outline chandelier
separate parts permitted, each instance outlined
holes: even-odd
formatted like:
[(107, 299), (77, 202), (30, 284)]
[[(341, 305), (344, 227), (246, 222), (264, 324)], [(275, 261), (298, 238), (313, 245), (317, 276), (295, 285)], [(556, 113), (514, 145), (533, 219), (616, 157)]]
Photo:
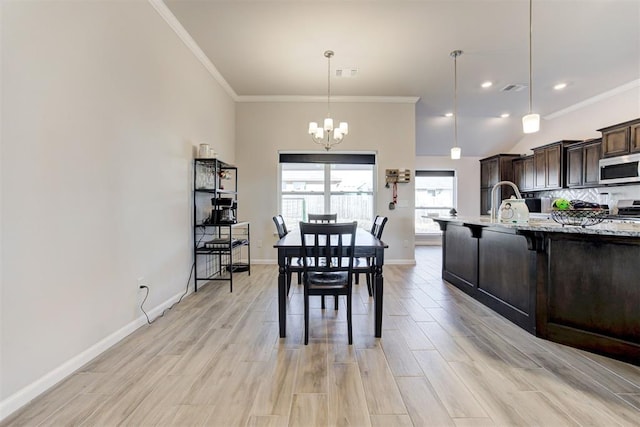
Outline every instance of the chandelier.
[(458, 145), (457, 124), (458, 113), (457, 108), (457, 58), (464, 52), (461, 50), (455, 50), (450, 53), (450, 55), (454, 60), (454, 145), (451, 149), (451, 159), (460, 159), (461, 155), (461, 149)]
[(331, 69), (330, 64), (331, 58), (334, 54), (334, 52), (328, 49), (324, 54), (328, 61), (328, 73), (327, 84), (328, 88), (327, 99), (327, 116), (324, 120), (322, 127), (319, 127), (317, 122), (310, 122), (308, 132), (311, 136), (314, 142), (323, 146), (328, 151), (335, 145), (341, 143), (345, 135), (348, 134), (348, 122), (340, 122), (338, 127), (334, 127), (334, 122), (330, 115), (330, 106), (331, 84), (330, 78), (331, 74)]

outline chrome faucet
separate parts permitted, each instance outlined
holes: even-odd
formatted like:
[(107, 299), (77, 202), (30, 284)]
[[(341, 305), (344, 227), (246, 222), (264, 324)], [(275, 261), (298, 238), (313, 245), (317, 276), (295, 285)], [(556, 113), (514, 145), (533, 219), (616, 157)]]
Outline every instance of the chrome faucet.
[(497, 209), (495, 197), (496, 189), (503, 185), (507, 185), (511, 186), (514, 190), (515, 194), (518, 199), (522, 198), (520, 191), (514, 183), (510, 181), (500, 181), (493, 186), (491, 192), (491, 222), (495, 222), (497, 218)]

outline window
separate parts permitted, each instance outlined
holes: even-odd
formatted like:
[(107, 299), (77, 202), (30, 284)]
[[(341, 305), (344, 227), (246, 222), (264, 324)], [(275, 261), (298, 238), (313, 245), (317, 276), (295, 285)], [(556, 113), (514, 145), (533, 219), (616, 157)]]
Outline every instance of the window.
[(339, 221), (357, 221), (359, 226), (366, 229), (371, 227), (374, 216), (375, 154), (326, 154), (310, 153), (304, 154), (282, 153), (280, 157), (280, 212), (289, 228), (301, 221), (306, 221), (309, 213), (337, 213)]
[(428, 217), (430, 216), (447, 215), (451, 209), (456, 207), (456, 182), (455, 171), (445, 170), (432, 170), (428, 171), (416, 171), (415, 190), (415, 226), (416, 234), (440, 234), (441, 232), (438, 224)]

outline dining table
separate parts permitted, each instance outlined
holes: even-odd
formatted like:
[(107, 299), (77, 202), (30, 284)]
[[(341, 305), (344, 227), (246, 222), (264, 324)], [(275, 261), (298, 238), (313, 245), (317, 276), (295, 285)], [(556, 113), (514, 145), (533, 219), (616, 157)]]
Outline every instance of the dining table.
[[(384, 292), (383, 277), (384, 251), (389, 246), (366, 230), (357, 227), (355, 238), (354, 258), (367, 257), (372, 259), (371, 267), (374, 275), (373, 284), (374, 291), (373, 293), (375, 318), (375, 337), (380, 338), (382, 329), (383, 303), (383, 296)], [(278, 264), (279, 268), (278, 283), (278, 297), (279, 333), (281, 338), (286, 337), (286, 313), (288, 293), (287, 288), (287, 260), (291, 257), (303, 257), (303, 251), (301, 237), (299, 230), (292, 230), (273, 245), (278, 250)]]

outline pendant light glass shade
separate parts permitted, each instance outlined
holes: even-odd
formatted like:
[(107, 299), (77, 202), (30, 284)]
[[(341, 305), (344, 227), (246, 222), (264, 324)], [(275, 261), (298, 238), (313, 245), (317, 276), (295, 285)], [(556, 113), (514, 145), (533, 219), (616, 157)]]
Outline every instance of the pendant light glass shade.
[(451, 159), (457, 160), (461, 158), (461, 148), (459, 147), (452, 147), (451, 150)]
[(522, 121), (523, 127), (523, 131), (525, 134), (534, 133), (540, 130), (540, 115), (533, 113), (523, 116)]

